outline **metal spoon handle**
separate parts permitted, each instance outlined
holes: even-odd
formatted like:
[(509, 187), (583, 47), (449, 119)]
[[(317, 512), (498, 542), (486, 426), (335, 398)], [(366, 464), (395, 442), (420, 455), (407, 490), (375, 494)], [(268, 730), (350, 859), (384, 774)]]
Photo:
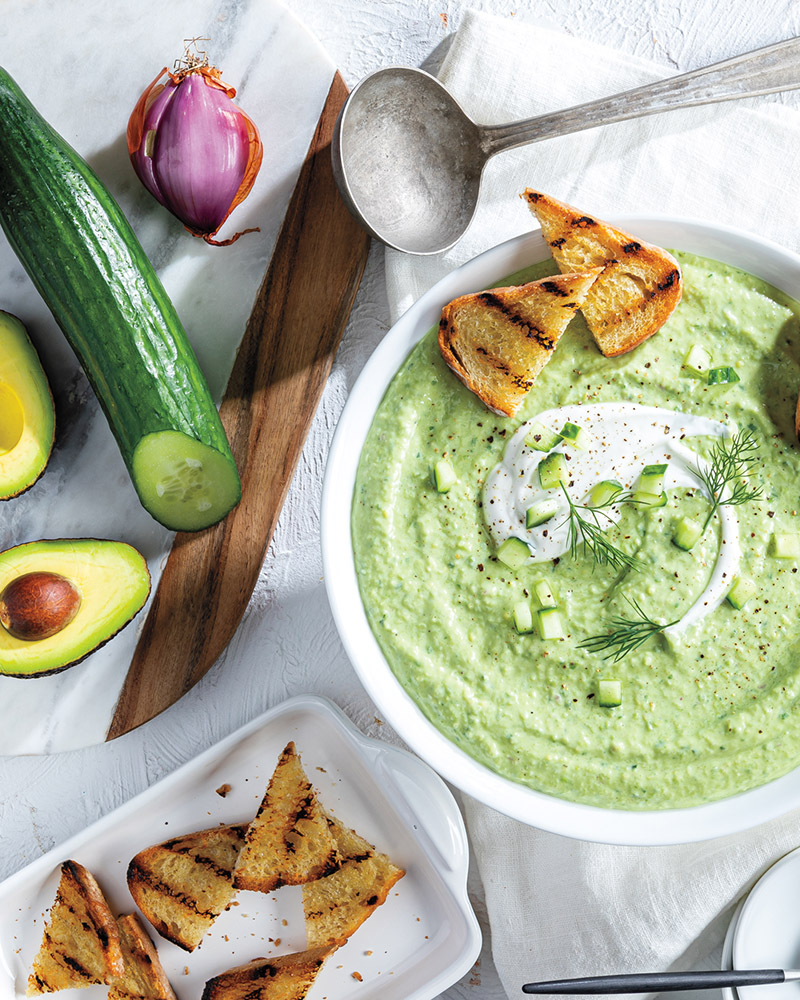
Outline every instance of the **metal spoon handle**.
[(800, 38), (792, 38), (706, 67), (571, 108), (500, 126), (481, 126), (480, 139), (483, 152), (488, 156), (509, 148), (598, 126), (672, 110), (800, 88)]
[(796, 978), (797, 974), (778, 969), (763, 970), (738, 970), (694, 972), (652, 973), (616, 975), (561, 980), (524, 984), (521, 991), (528, 994), (614, 994), (673, 991), (780, 983)]

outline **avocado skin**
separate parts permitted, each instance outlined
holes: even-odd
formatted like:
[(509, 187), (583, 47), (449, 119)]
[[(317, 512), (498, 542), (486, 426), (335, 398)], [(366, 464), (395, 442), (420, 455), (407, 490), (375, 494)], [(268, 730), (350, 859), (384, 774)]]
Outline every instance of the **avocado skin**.
[[(133, 620), (146, 603), (151, 591), (151, 579), (144, 557), (129, 544), (111, 539), (79, 538), (75, 539), (46, 539), (25, 543), (0, 553), (0, 590), (13, 578), (29, 571), (45, 569), (60, 573), (77, 584), (82, 591), (83, 602), (76, 617), (59, 633), (45, 640), (30, 642), (14, 641), (0, 625), (0, 676), (21, 679), (30, 679), (50, 676), (77, 665), (112, 639)], [(9, 645), (31, 651), (30, 656), (33, 660), (46, 642), (48, 652), (63, 643), (67, 648), (74, 643), (75, 634), (83, 627), (90, 629), (91, 615), (94, 609), (90, 591), (80, 585), (88, 579), (91, 572), (92, 550), (99, 547), (101, 551), (120, 555), (119, 567), (123, 572), (127, 569), (135, 572), (138, 588), (133, 596), (120, 601), (120, 608), (125, 607), (125, 616), (114, 623), (113, 631), (96, 636), (97, 641), (86, 649), (86, 643), (65, 654), (66, 659), (57, 663), (50, 662), (37, 669), (15, 670), (7, 658)], [(20, 566), (19, 555), (33, 560), (32, 565)], [(72, 565), (65, 566), (58, 558), (66, 554)], [(12, 559), (17, 568), (11, 576), (7, 563)]]
[[(51, 389), (37, 352), (31, 341), (21, 320), (12, 314), (0, 309), (0, 342), (6, 354), (15, 353), (27, 356), (26, 374), (39, 390), (38, 395), (34, 389), (34, 408), (39, 410), (38, 416), (44, 417), (41, 438), (37, 437), (44, 450), (33, 463), (29, 473), (22, 472), (18, 482), (4, 486), (0, 475), (0, 502), (13, 499), (27, 492), (43, 475), (52, 452), (55, 438), (55, 407)], [(23, 408), (27, 418), (31, 415)], [(3, 374), (0, 366), (0, 383)]]

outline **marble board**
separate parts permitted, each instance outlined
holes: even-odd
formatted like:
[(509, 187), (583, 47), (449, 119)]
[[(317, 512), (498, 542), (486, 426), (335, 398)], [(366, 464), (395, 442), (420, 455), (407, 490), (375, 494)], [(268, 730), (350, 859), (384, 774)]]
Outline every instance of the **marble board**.
[[(148, 0), (122, 0), (114, 4), (92, 0), (5, 0), (0, 35), (0, 61), (46, 119), (93, 167), (121, 205), (176, 306), (217, 401), (221, 399), (246, 320), (267, 265), (290, 196), (336, 69), (320, 45), (279, 0), (173, 0), (169, 5)], [(121, 539), (135, 546), (148, 560), (154, 591), (174, 537), (142, 509), (102, 412), (79, 365), (45, 305), (0, 232), (0, 308), (22, 319), (43, 361), (56, 401), (56, 446), (45, 474), (28, 493), (0, 505), (0, 549), (41, 538), (92, 537)], [(264, 147), (263, 165), (252, 192), (221, 229), (221, 239), (247, 227), (261, 227), (228, 248), (214, 248), (188, 234), (141, 186), (130, 165), (125, 138), (126, 122), (140, 94), (163, 66), (172, 66), (188, 37), (203, 37), (210, 59), (237, 90), (237, 100), (258, 125)], [(132, 624), (83, 662), (57, 675), (30, 679), (0, 677), (0, 755), (55, 753), (103, 742), (147, 611), (147, 606)]]

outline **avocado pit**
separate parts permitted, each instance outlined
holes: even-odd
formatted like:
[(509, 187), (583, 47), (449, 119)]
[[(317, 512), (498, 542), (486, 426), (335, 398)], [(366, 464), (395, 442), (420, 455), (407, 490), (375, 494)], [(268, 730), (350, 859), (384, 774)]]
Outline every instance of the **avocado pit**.
[(81, 595), (73, 583), (61, 574), (39, 571), (25, 574), (11, 581), (0, 594), (0, 622), (9, 634), (21, 641), (39, 641), (57, 634), (74, 619), (81, 605)]

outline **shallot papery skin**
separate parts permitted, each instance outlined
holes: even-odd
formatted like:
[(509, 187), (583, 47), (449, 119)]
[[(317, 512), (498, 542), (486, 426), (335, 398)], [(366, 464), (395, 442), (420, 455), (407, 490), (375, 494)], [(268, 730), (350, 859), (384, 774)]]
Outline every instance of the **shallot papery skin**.
[(231, 212), (250, 192), (261, 164), (262, 146), (256, 126), (245, 112), (232, 101), (236, 91), (221, 81), (218, 70), (205, 65), (174, 73), (163, 69), (141, 96), (129, 120), (127, 134), (129, 152), (134, 169), (144, 185), (156, 199), (182, 222), (188, 231), (214, 245), (229, 245), (243, 233), (223, 241), (212, 239)]

